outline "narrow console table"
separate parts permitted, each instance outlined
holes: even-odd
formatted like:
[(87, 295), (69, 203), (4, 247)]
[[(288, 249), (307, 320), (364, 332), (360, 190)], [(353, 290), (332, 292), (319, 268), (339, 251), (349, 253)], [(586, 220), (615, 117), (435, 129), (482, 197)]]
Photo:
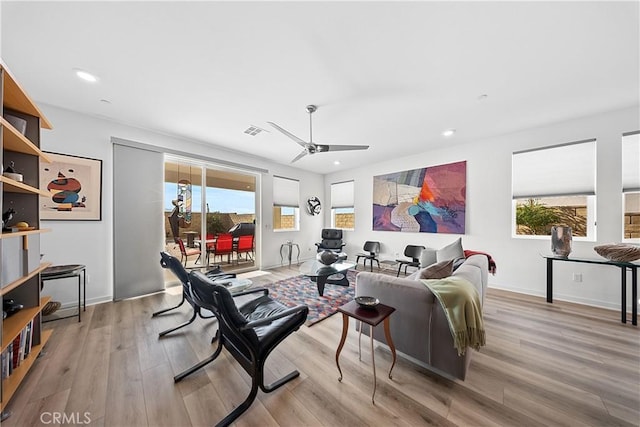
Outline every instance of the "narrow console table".
[(546, 259), (547, 269), (547, 287), (546, 294), (548, 303), (553, 303), (553, 262), (558, 261), (582, 263), (614, 266), (621, 268), (621, 323), (627, 323), (626, 301), (627, 269), (631, 270), (632, 276), (632, 324), (637, 326), (637, 302), (638, 296), (637, 271), (640, 264), (628, 262), (621, 262), (604, 260), (580, 258), (565, 258), (554, 256), (542, 255)]
[[(81, 302), (84, 309), (86, 311), (86, 265), (57, 265), (49, 267), (42, 271), (41, 276), (41, 281), (43, 286), (45, 281), (66, 278), (77, 277), (78, 281), (78, 322), (81, 322)], [(61, 319), (76, 316), (68, 316), (55, 319), (53, 320), (59, 320)], [(82, 291), (83, 300), (81, 300), (81, 284), (83, 288)], [(81, 273), (82, 275), (82, 283), (81, 280)]]

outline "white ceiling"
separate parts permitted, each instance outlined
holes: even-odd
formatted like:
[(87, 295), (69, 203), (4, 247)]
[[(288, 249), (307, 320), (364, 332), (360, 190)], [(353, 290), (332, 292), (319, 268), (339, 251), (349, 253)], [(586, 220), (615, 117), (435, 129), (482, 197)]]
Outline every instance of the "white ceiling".
[[(306, 140), (309, 134), (306, 104), (318, 104), (313, 125), (314, 142), (328, 144), (369, 144), (369, 151), (323, 153), (305, 157), (294, 165), (320, 174), (426, 151), (445, 144), (456, 144), (572, 118), (640, 104), (640, 61), (639, 2), (612, 2), (228, 2), (2, 2), (1, 6), (1, 57), (36, 101), (141, 127), (238, 150), (286, 164), (298, 154), (301, 148), (265, 123), (270, 120)], [(101, 78), (95, 85), (82, 82), (73, 75), (72, 68), (86, 69)], [(254, 137), (242, 133), (252, 124), (268, 130)], [(455, 136), (446, 140), (440, 133), (447, 128), (457, 128)]]

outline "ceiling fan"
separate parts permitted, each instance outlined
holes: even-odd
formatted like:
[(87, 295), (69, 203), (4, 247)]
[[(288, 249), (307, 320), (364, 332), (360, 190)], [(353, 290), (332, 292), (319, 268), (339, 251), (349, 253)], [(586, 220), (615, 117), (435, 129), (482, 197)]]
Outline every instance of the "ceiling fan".
[(303, 147), (305, 149), (290, 162), (293, 163), (308, 154), (310, 155), (321, 152), (338, 151), (361, 150), (369, 149), (369, 145), (336, 145), (314, 144), (312, 138), (312, 114), (317, 110), (317, 106), (313, 105), (309, 105), (305, 108), (309, 114), (310, 128), (310, 134), (309, 143), (292, 134), (278, 125), (272, 122), (267, 122), (273, 127)]

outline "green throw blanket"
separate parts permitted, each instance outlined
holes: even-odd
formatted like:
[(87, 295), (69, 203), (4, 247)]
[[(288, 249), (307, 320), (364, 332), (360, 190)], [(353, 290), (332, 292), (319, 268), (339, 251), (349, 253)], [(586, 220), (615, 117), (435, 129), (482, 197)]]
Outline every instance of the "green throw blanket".
[(429, 288), (439, 301), (446, 315), (454, 341), (454, 345), (457, 350), (459, 356), (464, 355), (468, 346), (477, 350), (485, 344), (485, 334), (480, 297), (477, 290), (470, 282), (463, 278), (454, 276), (441, 279), (435, 279), (421, 280), (423, 284)]

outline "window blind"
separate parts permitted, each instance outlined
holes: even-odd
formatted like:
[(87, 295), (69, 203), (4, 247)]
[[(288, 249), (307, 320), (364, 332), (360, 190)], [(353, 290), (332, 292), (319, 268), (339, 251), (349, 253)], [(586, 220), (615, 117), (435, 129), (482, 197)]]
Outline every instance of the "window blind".
[(595, 195), (596, 161), (596, 139), (588, 140), (526, 151), (514, 152), (512, 156), (512, 194), (514, 199), (577, 195)]
[(299, 181), (294, 179), (286, 178), (277, 176), (273, 176), (273, 205), (283, 207), (299, 207)]
[(623, 192), (631, 192), (640, 191), (640, 133), (635, 133), (623, 135), (622, 142), (622, 180)]
[(354, 207), (354, 181), (348, 181), (344, 182), (331, 184), (331, 208), (337, 208)]

